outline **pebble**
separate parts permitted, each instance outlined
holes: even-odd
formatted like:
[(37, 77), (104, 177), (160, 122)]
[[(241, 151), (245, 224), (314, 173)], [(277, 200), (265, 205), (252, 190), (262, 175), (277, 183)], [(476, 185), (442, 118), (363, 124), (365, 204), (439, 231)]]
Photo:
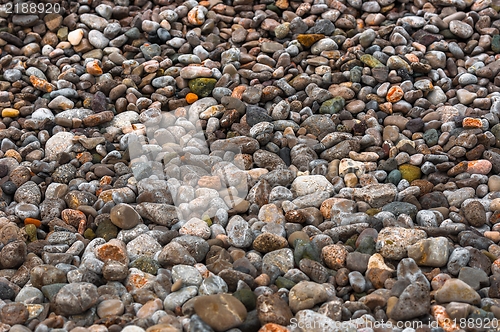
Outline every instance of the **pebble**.
[(197, 298), (193, 304), (196, 314), (212, 328), (216, 331), (224, 331), (241, 325), (245, 320), (247, 316), (247, 311), (244, 305), (236, 298), (228, 294), (217, 294), (215, 295), (209, 295)]
[(141, 221), (140, 215), (129, 205), (124, 203), (120, 203), (112, 208), (110, 212), (110, 219), (113, 224), (122, 229), (131, 229), (138, 225)]
[(436, 291), (435, 298), (438, 303), (458, 302), (462, 302), (471, 304), (476, 305), (480, 302), (480, 296), (475, 290), (462, 280), (458, 279), (451, 278), (444, 283), (443, 286)]
[(54, 299), (54, 304), (58, 313), (64, 315), (74, 315), (82, 313), (96, 304), (98, 299), (97, 288), (95, 285), (88, 283), (82, 282), (80, 283), (73, 283), (63, 286), (56, 295)]

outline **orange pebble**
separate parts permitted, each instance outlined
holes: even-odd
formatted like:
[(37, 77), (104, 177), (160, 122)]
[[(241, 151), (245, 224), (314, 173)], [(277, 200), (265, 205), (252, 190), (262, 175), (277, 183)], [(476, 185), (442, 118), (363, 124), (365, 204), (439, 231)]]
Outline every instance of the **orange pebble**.
[(394, 86), (389, 89), (389, 90), (386, 97), (387, 101), (393, 103), (397, 102), (403, 98), (404, 94), (403, 89), (398, 86)]
[(100, 185), (103, 186), (103, 185), (107, 185), (111, 184), (112, 180), (112, 177), (110, 176), (106, 175), (102, 177), (100, 181)]
[(419, 62), (419, 58), (414, 54), (413, 54), (409, 53), (411, 54), (406, 54), (405, 57), (411, 62)]
[(266, 324), (260, 328), (258, 332), (288, 332), (289, 330), (287, 328), (277, 324), (273, 323), (268, 323)]
[(38, 229), (41, 225), (41, 221), (37, 219), (33, 218), (26, 218), (24, 221), (24, 223), (25, 225), (32, 224), (36, 226)]
[(197, 101), (198, 100), (198, 96), (194, 93), (191, 92), (186, 95), (186, 100), (188, 104), (191, 104)]
[(232, 93), (232, 97), (234, 97), (240, 99), (241, 99), (243, 92), (246, 90), (246, 86), (242, 85), (239, 86), (235, 88), (234, 89)]
[(53, 91), (55, 87), (52, 84), (45, 80), (39, 78), (33, 75), (31, 75), (29, 79), (30, 79), (30, 81), (35, 88), (44, 92), (49, 93)]

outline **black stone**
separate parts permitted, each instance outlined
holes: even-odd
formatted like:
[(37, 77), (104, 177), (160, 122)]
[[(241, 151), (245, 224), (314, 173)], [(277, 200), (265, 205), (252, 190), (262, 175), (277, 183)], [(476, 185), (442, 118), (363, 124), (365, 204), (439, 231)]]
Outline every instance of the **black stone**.
[(253, 105), (249, 105), (246, 109), (246, 119), (247, 123), (249, 126), (253, 126), (258, 123), (263, 122), (270, 122), (273, 120), (271, 116), (268, 115), (266, 110), (263, 108)]
[(284, 161), (287, 167), (291, 165), (290, 148), (286, 147), (285, 147), (281, 149), (280, 149), (279, 153), (279, 157)]
[(0, 299), (5, 300), (13, 300), (15, 296), (15, 293), (13, 289), (5, 282), (0, 281)]
[(151, 43), (156, 44), (160, 44), (164, 41), (155, 33), (149, 33), (148, 36), (148, 41)]
[(105, 148), (108, 153), (110, 153), (112, 151), (116, 150), (115, 146), (111, 143), (112, 142), (107, 141), (105, 143)]
[(57, 156), (58, 158), (57, 162), (58, 160), (59, 165), (63, 165), (68, 163), (72, 158), (70, 154), (66, 152), (62, 152)]
[(19, 38), (7, 32), (3, 31), (1, 32), (0, 33), (0, 39), (2, 39), (6, 41), (9, 44), (15, 45), (15, 46), (20, 48), (24, 46), (24, 45), (23, 41)]
[(424, 127), (424, 121), (420, 118), (416, 118), (408, 121), (405, 128), (411, 132), (412, 133), (418, 132), (422, 132)]
[(12, 181), (8, 181), (0, 185), (0, 186), (3, 192), (8, 195), (12, 195), (16, 192), (17, 188), (17, 187)]
[(0, 178), (1, 178), (7, 175), (9, 170), (8, 166), (4, 164), (0, 164)]
[(432, 192), (424, 195), (421, 197), (419, 201), (423, 209), (428, 209), (440, 207), (449, 207), (448, 201), (442, 192), (441, 192), (435, 191), (437, 192)]

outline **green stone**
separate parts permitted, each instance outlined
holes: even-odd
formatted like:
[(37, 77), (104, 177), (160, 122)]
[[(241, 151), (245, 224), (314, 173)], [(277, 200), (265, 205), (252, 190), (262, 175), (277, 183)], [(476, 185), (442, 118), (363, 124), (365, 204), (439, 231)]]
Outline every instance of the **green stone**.
[(481, 250), (482, 253), (489, 258), (492, 263), (498, 258), (493, 254), (489, 252), (486, 250)]
[(149, 257), (145, 256), (141, 256), (135, 260), (131, 263), (130, 264), (130, 268), (136, 268), (142, 271), (150, 274), (155, 275), (157, 274), (159, 268), (161, 268), (161, 267), (157, 261)]
[(239, 136), (240, 135), (236, 132), (232, 131), (228, 131), (226, 135), (226, 138), (231, 138)]
[(342, 96), (338, 96), (331, 99), (327, 100), (321, 105), (320, 110), (319, 110), (321, 114), (335, 114), (339, 112), (344, 108), (345, 104), (345, 100)]
[(399, 56), (391, 56), (387, 62), (389, 66), (389, 62), (390, 64), (390, 68), (398, 70), (399, 69), (403, 69), (409, 72), (412, 72), (412, 70), (409, 64)]
[(105, 239), (107, 242), (111, 239), (116, 238), (118, 234), (118, 227), (113, 224), (110, 219), (105, 219), (107, 220), (104, 220), (100, 223), (99, 224), (96, 231), (96, 236)]
[(141, 33), (137, 27), (133, 27), (125, 32), (125, 35), (131, 39), (136, 39), (140, 38), (141, 34)]
[(203, 215), (202, 218), (202, 220), (206, 222), (209, 227), (213, 224), (213, 223), (211, 219), (208, 215)]
[(493, 313), (492, 312), (488, 312), (482, 309), (475, 307), (471, 310), (471, 312), (467, 318), (467, 321), (474, 322), (479, 322), (483, 321), (486, 325), (486, 322), (492, 322), (496, 319)]
[(495, 53), (500, 53), (500, 35), (494, 35), (491, 42), (491, 50)]
[(355, 293), (354, 296), (356, 300), (358, 300), (367, 295), (364, 291), (363, 293)]
[(296, 283), (286, 278), (279, 276), (275, 282), (275, 284), (279, 289), (283, 288), (290, 289), (294, 286), (296, 285)]
[(352, 38), (360, 32), (358, 29), (351, 29), (347, 31), (346, 34), (348, 38)]
[(301, 239), (297, 239), (294, 244), (295, 246), (294, 255), (294, 259), (296, 263), (297, 267), (303, 258), (307, 258), (316, 261), (320, 262), (321, 261), (319, 252), (316, 247), (312, 244), (312, 242), (305, 241)]
[(404, 164), (399, 167), (399, 172), (400, 170), (403, 179), (407, 180), (410, 184), (414, 180), (420, 179), (421, 177), (421, 169), (417, 166), (412, 165), (408, 164)]
[(256, 306), (256, 297), (252, 290), (243, 288), (233, 293), (233, 296), (237, 298), (240, 302), (244, 304), (244, 305), (248, 311), (254, 310)]
[(457, 37), (449, 30), (451, 29), (445, 29), (440, 31), (440, 34), (444, 36), (445, 39), (453, 39)]
[(216, 79), (212, 78), (196, 78), (189, 81), (189, 86), (190, 90), (201, 98), (209, 96), (214, 88), (217, 81)]
[(62, 27), (58, 30), (57, 34), (57, 38), (58, 37), (60, 41), (67, 41), (67, 37), (69, 32), (68, 29), (68, 27)]
[(339, 28), (335, 28), (334, 33), (333, 31), (333, 36), (344, 36), (345, 38), (346, 34), (344, 30)]
[(87, 228), (84, 233), (84, 238), (89, 240), (93, 240), (96, 236), (96, 235), (92, 229), (91, 228)]
[(37, 240), (36, 226), (32, 224), (27, 224), (25, 227), (26, 234), (27, 234), (29, 238), (29, 242), (33, 242)]
[(392, 183), (397, 186), (401, 180), (402, 179), (402, 175), (400, 171), (396, 169), (397, 170), (392, 170), (387, 177), (387, 181), (388, 183)]
[(362, 68), (358, 66), (354, 66), (350, 71), (350, 81), (354, 83), (360, 83), (361, 81), (362, 72)]
[(94, 153), (93, 155), (92, 153), (93, 160), (91, 161), (95, 164), (100, 163), (103, 158), (100, 154), (96, 153)]
[(41, 287), (41, 290), (45, 297), (50, 301), (52, 301), (57, 293), (59, 292), (61, 288), (69, 284), (66, 283), (56, 283), (47, 285)]
[(358, 235), (356, 234), (354, 235), (348, 239), (345, 243), (345, 245), (349, 246), (353, 248), (355, 248), (355, 244), (358, 237)]
[(430, 147), (435, 145), (438, 143), (439, 135), (436, 129), (433, 128), (428, 130), (423, 134), (423, 139), (424, 139), (428, 147)]
[(281, 10), (273, 3), (268, 5), (267, 4), (266, 9), (274, 12), (278, 14), (279, 15), (281, 15)]
[(384, 66), (381, 62), (371, 55), (369, 54), (365, 54), (361, 56), (360, 59), (363, 63), (372, 68), (380, 67), (384, 67)]
[(367, 214), (370, 216), (373, 216), (377, 214), (381, 211), (379, 208), (371, 208), (367, 210), (366, 213)]
[(393, 202), (385, 205), (382, 209), (382, 211), (389, 212), (393, 214), (393, 215), (397, 217), (402, 214), (404, 214), (409, 215), (414, 220), (418, 211), (418, 210), (416, 206), (410, 203), (396, 201), (398, 202)]
[(374, 239), (370, 236), (367, 236), (362, 238), (356, 250), (358, 252), (366, 254), (372, 255), (377, 252), (376, 251), (376, 243)]

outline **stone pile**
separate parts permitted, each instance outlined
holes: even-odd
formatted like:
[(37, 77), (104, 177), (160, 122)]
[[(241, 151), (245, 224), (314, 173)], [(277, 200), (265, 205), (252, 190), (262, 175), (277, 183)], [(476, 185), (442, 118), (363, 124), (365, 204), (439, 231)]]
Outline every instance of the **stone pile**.
[(500, 4), (495, 0), (306, 0), (212, 0), (208, 1), (130, 0), (54, 0), (63, 8), (60, 13), (14, 14), (0, 8), (0, 331), (142, 332), (217, 331), (245, 332), (394, 331), (499, 331), (500, 303), (500, 150)]

